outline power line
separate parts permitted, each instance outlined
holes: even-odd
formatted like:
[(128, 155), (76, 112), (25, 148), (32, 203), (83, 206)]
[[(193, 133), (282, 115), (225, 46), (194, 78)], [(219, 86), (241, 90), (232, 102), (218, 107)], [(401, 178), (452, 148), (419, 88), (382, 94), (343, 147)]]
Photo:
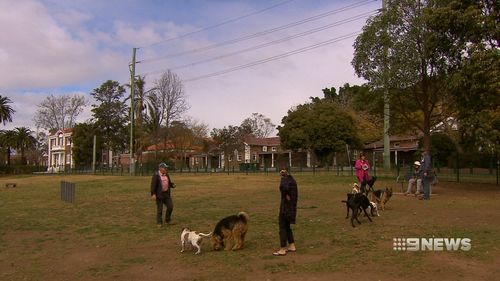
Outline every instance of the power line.
[(190, 82), (221, 75), (246, 68), (251, 67), (262, 64), (279, 59), (287, 57), (305, 52), (334, 43), (354, 37), (360, 34), (360, 31), (356, 31), (351, 33), (328, 40), (311, 45), (298, 49), (278, 55), (270, 57), (242, 65), (203, 75), (183, 80), (183, 82)]
[(138, 48), (145, 48), (154, 46), (163, 43), (175, 40), (189, 36), (198, 33), (208, 30), (216, 28), (229, 23), (235, 22), (242, 19), (258, 14), (262, 13), (268, 10), (281, 6), (290, 2), (294, 1), (296, 0), (286, 0), (273, 5), (266, 8), (249, 13), (235, 18), (229, 19), (225, 21), (206, 27), (190, 32), (174, 37), (159, 41), (155, 43), (148, 45), (140, 47)]
[(212, 49), (219, 47), (237, 43), (243, 41), (251, 39), (286, 29), (313, 21), (333, 15), (338, 13), (347, 11), (354, 8), (360, 7), (369, 3), (378, 0), (365, 0), (348, 5), (344, 7), (332, 10), (310, 17), (294, 22), (252, 34), (228, 40), (218, 43), (199, 48), (193, 49), (171, 54), (166, 55), (154, 58), (147, 58), (139, 61), (142, 63), (145, 63), (157, 61), (181, 56), (193, 53), (195, 53)]
[[(290, 36), (279, 39), (261, 44), (250, 47), (233, 52), (226, 54), (206, 59), (186, 64), (169, 68), (169, 69), (174, 70), (190, 67), (214, 61), (244, 53), (260, 49), (274, 45), (294, 39), (302, 37), (325, 30), (334, 27), (344, 24), (352, 22), (356, 20), (362, 19), (374, 14), (373, 11), (371, 11), (330, 24), (316, 28), (303, 32)], [(154, 71), (148, 73), (153, 74), (163, 72), (164, 70)]]

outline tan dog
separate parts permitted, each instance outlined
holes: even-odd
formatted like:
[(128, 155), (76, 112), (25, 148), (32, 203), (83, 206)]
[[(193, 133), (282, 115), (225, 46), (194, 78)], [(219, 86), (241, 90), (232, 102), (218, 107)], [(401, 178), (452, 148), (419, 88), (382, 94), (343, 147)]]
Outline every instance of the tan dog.
[(385, 205), (389, 200), (392, 196), (392, 186), (391, 188), (387, 188), (384, 190), (376, 190), (373, 192), (371, 192), (372, 195), (375, 200), (371, 200), (370, 198), (370, 201), (374, 201), (379, 204), (382, 210), (385, 210)]
[(248, 225), (249, 217), (245, 212), (241, 212), (236, 215), (229, 216), (220, 220), (217, 224), (213, 232), (212, 239), (213, 250), (220, 250), (223, 248), (226, 250), (238, 250), (242, 248), (244, 244), (244, 239), (248, 229)]
[(356, 194), (360, 192), (360, 189), (357, 183), (353, 183), (352, 188), (351, 194), (352, 192), (352, 194)]

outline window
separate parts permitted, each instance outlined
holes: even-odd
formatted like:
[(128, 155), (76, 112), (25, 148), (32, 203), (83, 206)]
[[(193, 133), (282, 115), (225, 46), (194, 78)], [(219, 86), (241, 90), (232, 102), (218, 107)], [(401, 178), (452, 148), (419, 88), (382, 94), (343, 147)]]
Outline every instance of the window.
[(257, 162), (257, 154), (253, 154), (252, 160), (253, 162)]
[(267, 146), (263, 146), (262, 149), (263, 152), (267, 152)]
[(272, 147), (271, 149), (274, 153), (275, 151), (276, 153), (277, 149), (276, 147)]
[(395, 142), (397, 143), (394, 143), (394, 147), (400, 147), (400, 143), (399, 142)]
[(72, 155), (68, 154), (66, 156), (66, 164), (70, 164), (71, 162), (71, 156)]

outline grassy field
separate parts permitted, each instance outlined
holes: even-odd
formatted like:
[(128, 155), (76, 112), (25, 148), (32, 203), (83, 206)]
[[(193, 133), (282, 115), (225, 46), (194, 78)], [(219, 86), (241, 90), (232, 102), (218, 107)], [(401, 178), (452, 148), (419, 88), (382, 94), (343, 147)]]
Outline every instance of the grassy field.
[[(390, 200), (385, 211), (371, 223), (362, 216), (360, 227), (352, 228), (345, 218), (345, 205), (341, 203), (350, 189), (351, 177), (339, 177), (329, 174), (295, 174), (299, 189), (299, 206), (297, 224), (293, 226), (298, 252), (275, 258), (272, 253), (279, 245), (277, 220), (279, 203), (278, 174), (232, 175), (204, 175), (174, 174), (172, 178), (178, 186), (174, 191), (174, 219), (179, 224), (158, 229), (155, 223), (155, 204), (149, 198), (150, 177), (84, 176), (24, 176), (0, 178), (0, 280), (345, 280), (349, 279), (366, 280), (498, 280), (500, 259), (500, 237), (499, 186), (486, 184), (461, 184), (441, 182), (433, 191), (437, 194), (429, 201), (422, 201), (396, 194)], [(251, 219), (244, 250), (234, 252), (212, 252), (209, 240), (203, 242), (201, 256), (190, 252), (180, 253), (180, 234), (183, 227), (188, 226), (197, 231), (211, 232), (219, 219), (243, 210), (250, 214)], [(394, 237), (453, 238), (471, 238), (471, 251), (413, 252), (393, 251)], [(75, 205), (60, 201), (60, 180), (75, 182), (77, 191)], [(400, 192), (400, 184), (381, 180), (375, 184), (377, 188), (389, 186)], [(6, 182), (17, 182), (17, 188), (4, 188)]]

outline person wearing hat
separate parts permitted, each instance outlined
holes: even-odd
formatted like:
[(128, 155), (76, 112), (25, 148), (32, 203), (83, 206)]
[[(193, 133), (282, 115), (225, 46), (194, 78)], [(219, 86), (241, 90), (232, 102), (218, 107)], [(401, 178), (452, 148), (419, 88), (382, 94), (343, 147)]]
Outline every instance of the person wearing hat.
[[(406, 192), (405, 191), (405, 195), (412, 195), (413, 193), (416, 195), (423, 192), (422, 185), (422, 180), (420, 176), (420, 169), (421, 163), (418, 161), (414, 161), (414, 166), (411, 172), (410, 173), (408, 181), (408, 188)], [(415, 192), (412, 191), (415, 189)]]
[[(173, 204), (171, 194), (171, 189), (176, 187), (168, 174), (168, 166), (164, 163), (160, 163), (158, 170), (154, 174), (151, 181), (151, 198), (156, 201), (157, 211), (157, 226), (160, 227), (163, 225), (163, 222), (170, 225), (174, 224), (171, 218), (173, 210)], [(166, 205), (167, 208), (165, 216), (165, 220), (162, 219), (163, 205)]]

